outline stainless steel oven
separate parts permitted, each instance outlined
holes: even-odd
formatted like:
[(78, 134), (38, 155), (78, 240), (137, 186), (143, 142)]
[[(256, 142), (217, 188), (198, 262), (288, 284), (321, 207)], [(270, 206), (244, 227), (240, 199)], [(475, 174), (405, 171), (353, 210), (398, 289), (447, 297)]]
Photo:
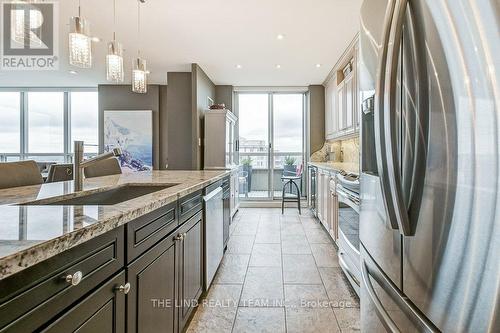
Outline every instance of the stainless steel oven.
[(352, 184), (358, 182), (359, 185), (359, 180), (349, 181), (346, 184), (346, 180), (341, 174), (337, 174), (336, 184), (337, 208), (338, 237), (337, 244), (339, 248), (339, 261), (340, 265), (354, 289), (359, 294), (359, 290), (361, 278), (360, 255), (359, 224), (359, 214), (360, 200), (359, 193), (354, 192)]

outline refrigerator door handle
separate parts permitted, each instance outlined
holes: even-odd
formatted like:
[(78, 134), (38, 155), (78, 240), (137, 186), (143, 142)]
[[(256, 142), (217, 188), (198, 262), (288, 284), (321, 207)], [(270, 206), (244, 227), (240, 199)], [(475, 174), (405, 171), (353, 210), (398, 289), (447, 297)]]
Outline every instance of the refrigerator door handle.
[(397, 90), (397, 73), (400, 48), (407, 5), (407, 0), (397, 0), (395, 5), (388, 43), (388, 49), (386, 64), (387, 80), (385, 80), (384, 99), (384, 117), (383, 121), (384, 137), (389, 139), (386, 141), (387, 151), (387, 168), (389, 183), (389, 192), (392, 199), (392, 205), (399, 229), (404, 236), (411, 236), (412, 234), (409, 218), (403, 197), (401, 176), (398, 167), (398, 150), (395, 126)]
[(369, 278), (369, 274), (367, 266), (364, 260), (362, 260), (361, 275), (362, 281), (366, 289), (369, 299), (374, 306), (376, 311), (377, 315), (386, 329), (391, 332), (396, 333), (400, 332), (400, 331), (396, 324), (389, 315), (378, 298), (371, 282)]
[(392, 229), (397, 230), (399, 226), (396, 218), (388, 175), (387, 156), (384, 123), (385, 113), (384, 98), (384, 94), (386, 75), (386, 63), (389, 45), (388, 46), (392, 25), (392, 21), (395, 7), (395, 3), (399, 0), (389, 0), (383, 24), (384, 28), (383, 33), (382, 47), (378, 67), (376, 90), (378, 92), (375, 96), (375, 127), (374, 125), (376, 154), (378, 175), (380, 180), (381, 188), (388, 220)]
[[(378, 268), (374, 268), (375, 271), (370, 272), (366, 259), (361, 259), (361, 275), (363, 284), (366, 288), (369, 298), (375, 306), (377, 314), (387, 329), (393, 332), (399, 332), (399, 329), (390, 317), (377, 296), (370, 280), (371, 275), (401, 310), (421, 332), (436, 333), (440, 332), (432, 322), (422, 314), (414, 304), (404, 295), (401, 292), (385, 275), (383, 272), (378, 270)], [(376, 264), (372, 261), (369, 266), (374, 267)]]

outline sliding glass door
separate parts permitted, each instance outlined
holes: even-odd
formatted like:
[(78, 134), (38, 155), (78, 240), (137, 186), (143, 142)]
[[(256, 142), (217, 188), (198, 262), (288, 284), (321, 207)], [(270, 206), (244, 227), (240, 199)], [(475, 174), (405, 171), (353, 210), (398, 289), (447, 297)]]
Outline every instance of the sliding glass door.
[(283, 184), (282, 176), (299, 176), (295, 181), (301, 191), (304, 187), (301, 171), (303, 167), (304, 155), (304, 93), (258, 93), (238, 92), (236, 96), (236, 104), (239, 120), (239, 136), (240, 186), (239, 191), (241, 199), (256, 200), (280, 198), (282, 194)]
[[(282, 197), (283, 181), (281, 176), (292, 177), (296, 176), (299, 177), (304, 169), (304, 139), (303, 141), (304, 133), (303, 129), (304, 119), (304, 94), (292, 94), (273, 94), (273, 108), (273, 143), (272, 147), (273, 163), (273, 175), (272, 184), (274, 197)], [(304, 195), (304, 177), (294, 181), (298, 186), (303, 197)], [(286, 191), (296, 193), (295, 186), (286, 187)]]
[(270, 137), (269, 122), (270, 111), (269, 104), (269, 94), (262, 94), (246, 93), (237, 95), (238, 115), (239, 145), (238, 143), (239, 152), (240, 172), (239, 176), (240, 184), (240, 197), (252, 199), (266, 199), (270, 197), (269, 190), (270, 151), (269, 150)]

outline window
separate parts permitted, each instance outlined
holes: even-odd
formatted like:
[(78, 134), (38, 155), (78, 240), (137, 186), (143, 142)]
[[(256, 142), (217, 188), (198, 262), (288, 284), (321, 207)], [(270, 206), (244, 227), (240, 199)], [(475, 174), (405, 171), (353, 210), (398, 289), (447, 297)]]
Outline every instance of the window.
[(90, 89), (51, 89), (47, 91), (27, 88), (19, 91), (10, 90), (6, 91), (0, 91), (0, 162), (28, 159), (47, 162), (72, 162), (72, 141), (77, 140), (85, 141), (85, 154), (96, 154), (98, 150), (98, 94), (96, 90)]
[(21, 131), (20, 125), (21, 119), (21, 98), (19, 92), (0, 92), (0, 153), (20, 153), (21, 151), (20, 147)]
[(77, 140), (84, 141), (85, 145), (85, 153), (98, 153), (98, 113), (94, 111), (98, 110), (98, 97), (96, 92), (71, 92), (71, 130), (70, 151), (73, 152), (73, 142)]
[(28, 153), (64, 153), (64, 92), (29, 92), (27, 97), (28, 105)]

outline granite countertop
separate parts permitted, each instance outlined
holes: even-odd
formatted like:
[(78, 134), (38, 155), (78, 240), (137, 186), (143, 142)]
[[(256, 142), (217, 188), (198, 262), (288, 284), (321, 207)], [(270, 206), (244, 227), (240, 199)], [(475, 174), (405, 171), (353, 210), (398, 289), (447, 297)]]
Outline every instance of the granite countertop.
[(359, 168), (359, 164), (355, 163), (345, 162), (308, 162), (309, 165), (311, 165), (315, 166), (319, 168), (337, 172), (341, 170), (343, 170), (349, 173), (353, 173), (359, 175), (360, 171)]
[[(150, 171), (85, 179), (83, 192), (74, 193), (72, 181), (29, 186), (0, 190), (0, 280), (6, 277), (38, 263), (128, 222), (138, 217), (176, 200), (228, 175), (231, 171)], [(65, 206), (47, 205), (42, 204), (66, 198), (76, 197), (122, 186), (128, 184), (155, 185), (176, 184), (165, 189), (114, 205)], [(15, 205), (29, 203), (35, 201), (40, 205)]]

